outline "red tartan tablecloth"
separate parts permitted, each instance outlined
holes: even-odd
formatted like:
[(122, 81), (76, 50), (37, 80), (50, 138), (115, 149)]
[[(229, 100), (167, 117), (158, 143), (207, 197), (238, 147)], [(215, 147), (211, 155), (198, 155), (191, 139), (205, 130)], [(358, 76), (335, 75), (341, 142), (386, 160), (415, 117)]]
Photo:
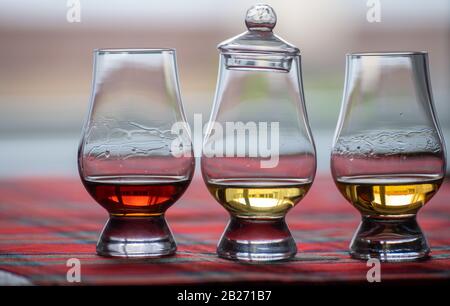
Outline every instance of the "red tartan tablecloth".
[[(95, 242), (107, 218), (106, 212), (89, 197), (78, 179), (64, 178), (49, 178), (4, 180), (0, 182), (0, 269), (25, 277), (31, 284), (59, 284), (66, 285), (67, 259), (75, 257), (81, 261), (81, 284), (188, 284), (228, 282), (292, 282), (301, 283), (346, 282), (366, 282), (367, 267), (365, 262), (350, 259), (347, 253), (348, 244), (359, 222), (359, 213), (341, 197), (330, 178), (319, 177), (304, 200), (289, 213), (287, 220), (292, 233), (298, 244), (299, 253), (293, 261), (273, 264), (242, 264), (220, 259), (215, 254), (216, 244), (227, 222), (227, 213), (211, 198), (202, 181), (195, 179), (185, 195), (168, 212), (167, 218), (178, 243), (178, 251), (176, 256), (158, 259), (134, 260), (103, 258), (95, 255)], [(382, 264), (382, 281), (397, 280), (450, 280), (450, 182), (446, 181), (438, 193), (419, 214), (419, 222), (432, 247), (432, 259), (424, 262)]]

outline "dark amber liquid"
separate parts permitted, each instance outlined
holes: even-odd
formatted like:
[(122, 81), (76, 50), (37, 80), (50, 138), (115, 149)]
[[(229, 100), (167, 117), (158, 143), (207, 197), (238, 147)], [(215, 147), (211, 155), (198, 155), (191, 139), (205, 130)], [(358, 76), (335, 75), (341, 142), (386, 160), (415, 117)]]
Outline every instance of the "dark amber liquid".
[(139, 176), (93, 176), (83, 179), (83, 183), (90, 195), (112, 215), (117, 216), (154, 216), (163, 214), (185, 191), (190, 182), (190, 179), (169, 177)]

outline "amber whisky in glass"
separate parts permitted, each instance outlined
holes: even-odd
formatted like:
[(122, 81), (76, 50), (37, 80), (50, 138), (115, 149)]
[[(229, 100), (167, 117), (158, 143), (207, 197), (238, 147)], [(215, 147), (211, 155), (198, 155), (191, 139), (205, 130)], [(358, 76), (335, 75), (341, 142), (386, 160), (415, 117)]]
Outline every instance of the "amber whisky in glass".
[(356, 53), (347, 55), (346, 79), (342, 106), (331, 154), (331, 169), (334, 180), (339, 191), (361, 214), (362, 220), (350, 244), (350, 255), (354, 258), (366, 260), (370, 258), (376, 258), (388, 262), (420, 260), (428, 258), (430, 254), (430, 248), (426, 238), (418, 224), (416, 216), (420, 209), (429, 202), (439, 189), (444, 178), (446, 163), (445, 146), (435, 113), (432, 98), (428, 67), (428, 57), (426, 52), (379, 52), (375, 53)]

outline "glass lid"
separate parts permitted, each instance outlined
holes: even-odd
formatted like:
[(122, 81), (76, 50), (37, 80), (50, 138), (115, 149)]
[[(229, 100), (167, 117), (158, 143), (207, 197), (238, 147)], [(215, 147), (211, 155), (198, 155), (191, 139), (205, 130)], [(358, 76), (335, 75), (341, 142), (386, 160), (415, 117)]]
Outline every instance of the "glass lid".
[(273, 30), (277, 22), (277, 18), (274, 9), (267, 4), (257, 4), (248, 9), (246, 14), (245, 21), (248, 31), (225, 41), (218, 45), (218, 49), (223, 53), (248, 53), (286, 55), (298, 55), (300, 51), (297, 47), (285, 41), (273, 33)]

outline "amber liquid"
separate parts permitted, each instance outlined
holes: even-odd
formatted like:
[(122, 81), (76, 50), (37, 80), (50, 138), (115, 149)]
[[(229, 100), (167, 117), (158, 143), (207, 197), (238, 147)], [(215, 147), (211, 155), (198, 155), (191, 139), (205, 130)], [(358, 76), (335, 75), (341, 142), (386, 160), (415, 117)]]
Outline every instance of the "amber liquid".
[(279, 218), (284, 216), (288, 210), (295, 206), (305, 195), (311, 186), (311, 182), (305, 180), (275, 179), (266, 180), (258, 179), (224, 179), (220, 180), (214, 180), (206, 183), (210, 192), (218, 202), (222, 204), (232, 215), (245, 218), (259, 218), (263, 219), (270, 218)]
[(161, 215), (183, 194), (190, 182), (190, 179), (167, 177), (143, 176), (92, 176), (83, 179), (83, 183), (90, 195), (113, 216), (154, 216)]
[(437, 191), (441, 184), (443, 179), (432, 176), (425, 175), (397, 176), (394, 175), (390, 176), (378, 176), (374, 177), (368, 176), (342, 177), (336, 180), (336, 184), (342, 194), (349, 201), (359, 210), (365, 215), (378, 216), (392, 216), (397, 217), (402, 216), (415, 215), (420, 208), (426, 204)]

